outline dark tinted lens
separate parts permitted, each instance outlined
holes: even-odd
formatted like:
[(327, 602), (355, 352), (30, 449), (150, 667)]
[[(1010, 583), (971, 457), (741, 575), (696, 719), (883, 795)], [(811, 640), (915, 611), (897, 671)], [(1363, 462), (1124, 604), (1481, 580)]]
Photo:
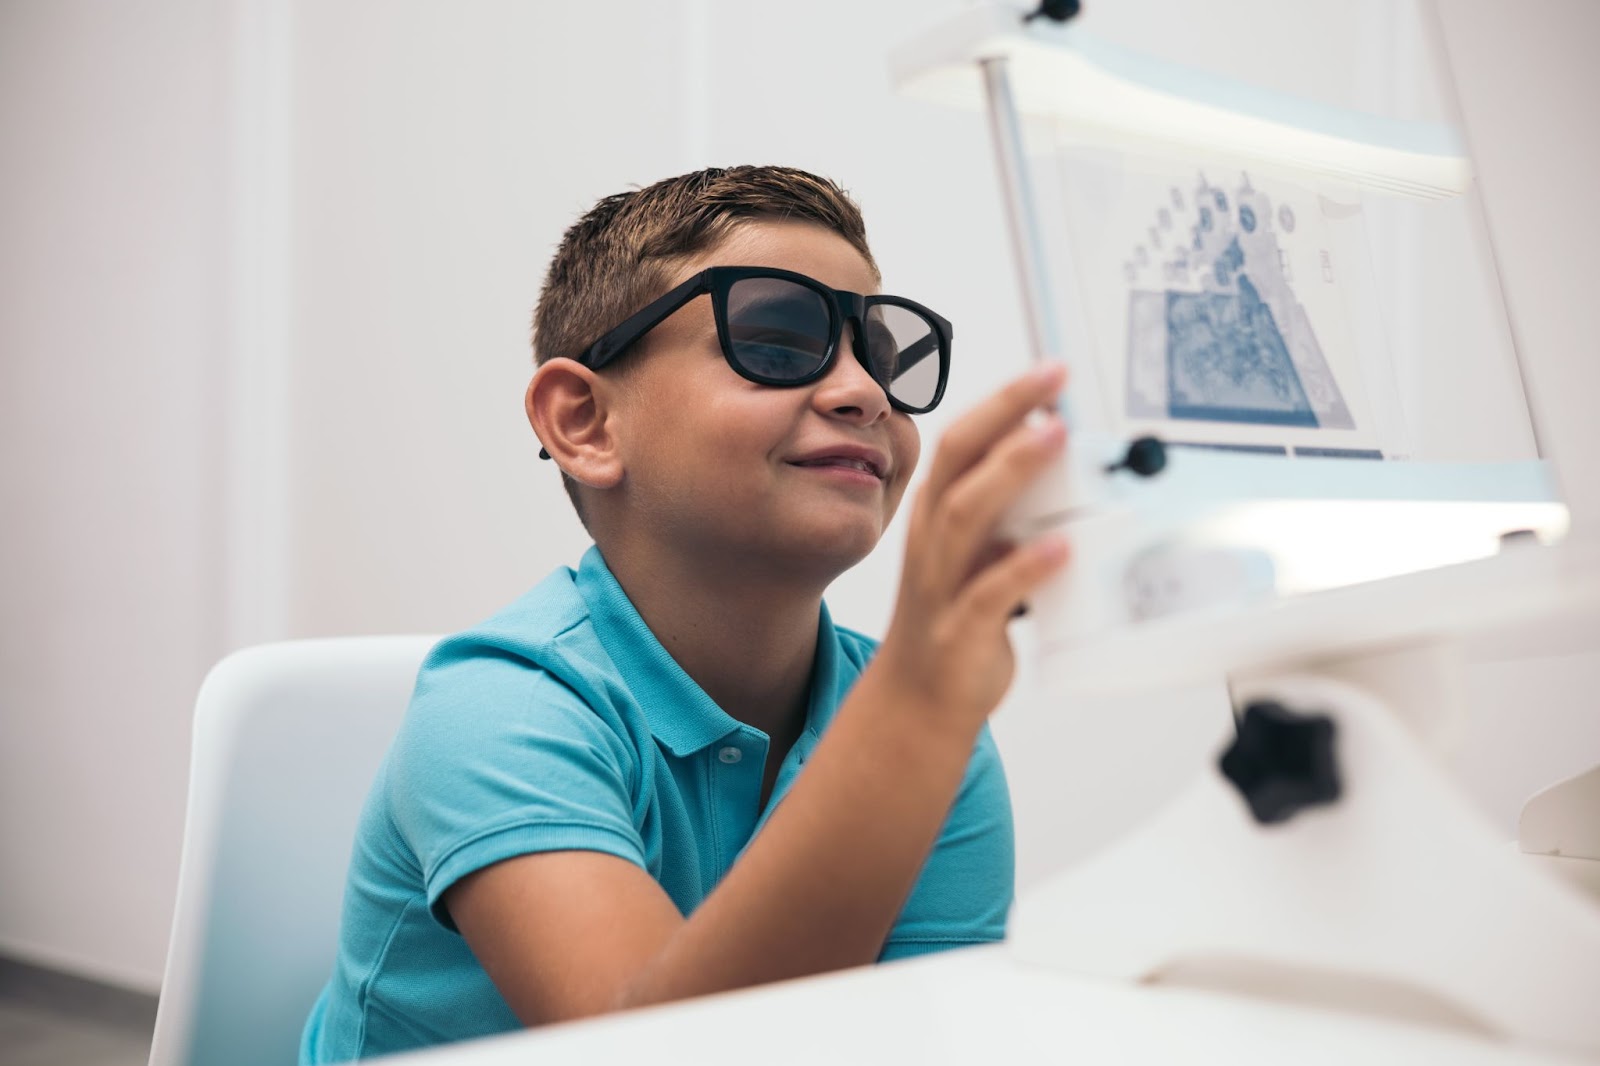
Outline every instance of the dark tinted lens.
[(942, 360), (937, 334), (932, 323), (920, 314), (907, 308), (890, 304), (877, 304), (868, 309), (866, 334), (875, 376), (887, 383), (887, 390), (892, 397), (911, 408), (922, 409), (933, 403), (938, 393)]
[(824, 362), (830, 332), (829, 306), (822, 295), (805, 286), (777, 278), (752, 278), (736, 281), (730, 286), (727, 298), (727, 329), (737, 363), (752, 375), (776, 382), (799, 382), (815, 374)]

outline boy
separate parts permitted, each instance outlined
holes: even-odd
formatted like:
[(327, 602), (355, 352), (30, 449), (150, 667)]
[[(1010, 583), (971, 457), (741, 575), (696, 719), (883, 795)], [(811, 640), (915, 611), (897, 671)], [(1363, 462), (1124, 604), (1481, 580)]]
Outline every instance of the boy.
[(984, 724), (1013, 675), (1005, 627), (1016, 607), (1066, 560), (1059, 538), (1007, 549), (992, 542), (998, 516), (1064, 444), (1059, 420), (1024, 421), (1060, 390), (1060, 371), (1042, 369), (1006, 387), (948, 430), (913, 509), (897, 610), (882, 645), (832, 624), (821, 597), (827, 585), (876, 546), (920, 455), (913, 415), (939, 402), (949, 361), (949, 323), (912, 301), (882, 295), (858, 210), (835, 184), (791, 168), (744, 167), (688, 174), (603, 200), (564, 235), (540, 294), (527, 416), (596, 543), (576, 571), (561, 569), (491, 621), (440, 643), (423, 666), (408, 714), (364, 810), (353, 855), (335, 972), (308, 1021), (301, 1056), (308, 1063), (346, 1060), (1002, 938), (1013, 883), (1010, 812), (1001, 768)]

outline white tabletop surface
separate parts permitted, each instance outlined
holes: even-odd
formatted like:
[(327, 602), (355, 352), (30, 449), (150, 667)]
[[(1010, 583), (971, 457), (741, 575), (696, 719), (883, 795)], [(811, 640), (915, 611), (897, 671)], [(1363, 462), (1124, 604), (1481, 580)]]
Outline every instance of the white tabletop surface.
[(1018, 963), (1001, 945), (969, 949), (526, 1032), (447, 1046), (391, 1060), (419, 1066), (583, 1063), (714, 1066), (718, 1064), (958, 1064), (1017, 1063), (1130, 1064), (1213, 1063), (1237, 1066), (1426, 1064), (1590, 1063), (1595, 1061), (1511, 1045), (1463, 1032), (1184, 988), (1144, 986), (1058, 973)]

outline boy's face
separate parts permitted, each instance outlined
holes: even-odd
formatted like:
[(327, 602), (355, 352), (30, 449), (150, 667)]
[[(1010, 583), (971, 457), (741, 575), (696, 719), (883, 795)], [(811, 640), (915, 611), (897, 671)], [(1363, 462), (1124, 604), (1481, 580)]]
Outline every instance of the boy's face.
[[(658, 538), (668, 538), (673, 549), (740, 566), (769, 565), (777, 572), (830, 579), (864, 557), (876, 544), (896, 510), (920, 454), (920, 439), (910, 416), (892, 409), (882, 389), (853, 356), (848, 324), (835, 361), (823, 378), (808, 385), (782, 389), (742, 379), (725, 361), (716, 335), (711, 299), (700, 296), (655, 328), (628, 358), (638, 361), (618, 383), (614, 412), (624, 471), (621, 485), (630, 523)], [(712, 265), (771, 266), (805, 274), (834, 288), (869, 294), (878, 291), (873, 271), (846, 239), (811, 223), (754, 221), (739, 226), (720, 245), (679, 268), (672, 285)]]

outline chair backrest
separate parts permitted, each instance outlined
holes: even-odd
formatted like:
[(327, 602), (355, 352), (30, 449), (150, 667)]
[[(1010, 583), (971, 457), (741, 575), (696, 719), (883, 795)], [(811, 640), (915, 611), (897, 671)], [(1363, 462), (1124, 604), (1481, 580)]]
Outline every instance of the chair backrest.
[(420, 663), (438, 637), (349, 638), (288, 642), (245, 649), (223, 660), (208, 674), (197, 697), (186, 824), (173, 929), (161, 991), (150, 1066), (288, 1066), (296, 1061), (301, 1027), (333, 964), (345, 875), (360, 807), (411, 695)]

